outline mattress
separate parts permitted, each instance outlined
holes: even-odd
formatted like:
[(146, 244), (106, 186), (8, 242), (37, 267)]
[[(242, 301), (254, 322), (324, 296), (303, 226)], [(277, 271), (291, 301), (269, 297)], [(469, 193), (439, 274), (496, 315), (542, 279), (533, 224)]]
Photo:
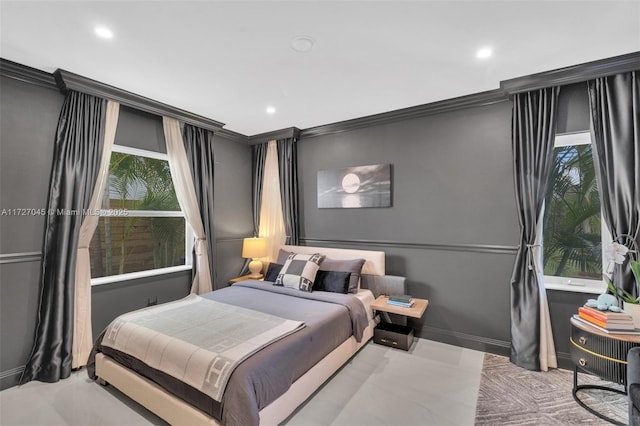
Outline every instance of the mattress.
[(353, 335), (359, 338), (374, 314), (369, 306), (374, 299), (373, 294), (364, 289), (353, 295), (319, 292), (308, 293), (270, 285), (264, 282), (246, 281), (202, 296), (221, 302), (235, 305), (298, 321), (305, 321), (306, 327), (261, 350), (239, 365), (231, 376), (221, 404), (198, 391), (158, 371), (149, 368), (134, 358), (100, 345), (98, 340), (93, 352), (102, 352), (124, 366), (148, 378), (182, 399), (225, 424), (257, 425), (259, 421), (259, 411), (283, 394), (294, 382), (325, 356)]

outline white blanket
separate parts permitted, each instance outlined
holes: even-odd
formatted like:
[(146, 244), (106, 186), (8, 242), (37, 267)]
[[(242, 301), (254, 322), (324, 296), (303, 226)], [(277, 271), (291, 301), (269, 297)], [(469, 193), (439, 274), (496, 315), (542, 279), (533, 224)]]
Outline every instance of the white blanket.
[(304, 327), (304, 322), (289, 320), (260, 312), (202, 298), (192, 294), (181, 300), (125, 314), (115, 319), (106, 330), (102, 344), (139, 359), (150, 367), (170, 375), (201, 391), (217, 401), (221, 401), (228, 379), (237, 365), (249, 356), (264, 347)]

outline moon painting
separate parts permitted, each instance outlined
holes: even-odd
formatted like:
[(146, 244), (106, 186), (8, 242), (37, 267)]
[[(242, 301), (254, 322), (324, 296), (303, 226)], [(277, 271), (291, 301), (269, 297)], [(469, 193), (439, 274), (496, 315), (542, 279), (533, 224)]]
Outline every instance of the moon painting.
[(317, 185), (318, 191), (318, 208), (356, 208), (391, 207), (391, 164), (379, 164), (378, 165), (356, 166), (343, 169), (318, 171)]

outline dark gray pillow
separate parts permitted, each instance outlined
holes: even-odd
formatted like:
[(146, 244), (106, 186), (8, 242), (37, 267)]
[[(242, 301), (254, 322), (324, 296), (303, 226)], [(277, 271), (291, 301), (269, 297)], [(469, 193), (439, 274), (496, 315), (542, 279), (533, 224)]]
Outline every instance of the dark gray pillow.
[(358, 285), (362, 268), (365, 262), (365, 259), (339, 259), (325, 258), (323, 262), (320, 265), (320, 271), (332, 271), (349, 272), (351, 273), (349, 282), (348, 293), (358, 293)]
[(319, 270), (316, 275), (316, 278), (313, 287), (313, 291), (323, 291), (347, 294), (349, 291), (349, 285), (351, 273), (346, 271), (325, 271)]
[(275, 281), (283, 266), (283, 264), (274, 263), (270, 263), (266, 272), (264, 280), (266, 281), (275, 282)]

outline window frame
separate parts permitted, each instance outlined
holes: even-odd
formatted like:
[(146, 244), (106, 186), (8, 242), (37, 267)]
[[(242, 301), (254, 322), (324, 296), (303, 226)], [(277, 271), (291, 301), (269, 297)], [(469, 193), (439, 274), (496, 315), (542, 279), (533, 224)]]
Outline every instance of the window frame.
[[(545, 289), (550, 290), (556, 290), (573, 292), (599, 294), (605, 292), (607, 288), (607, 283), (604, 277), (608, 263), (605, 254), (606, 247), (612, 239), (611, 234), (605, 222), (601, 212), (601, 228), (602, 254), (602, 272), (603, 276), (601, 280), (597, 280), (573, 277), (575, 278), (543, 275)], [(592, 144), (590, 131), (579, 131), (581, 132), (556, 134), (554, 144), (554, 150), (559, 147)], [(544, 216), (544, 205), (540, 217)], [(544, 246), (544, 239), (541, 244)]]
[[(121, 274), (117, 274), (101, 277), (91, 278), (91, 286), (132, 280), (174, 273), (193, 269), (191, 252), (193, 251), (194, 241), (194, 234), (186, 218), (184, 211), (180, 210), (172, 211), (128, 210), (127, 210), (127, 217), (181, 217), (185, 219), (185, 264), (169, 267), (152, 269)], [(112, 152), (149, 158), (169, 162), (168, 154), (115, 144), (112, 147)], [(98, 209), (97, 214), (101, 217), (122, 217), (122, 215), (113, 214), (109, 214), (111, 209)], [(105, 191), (109, 190), (107, 185)]]

